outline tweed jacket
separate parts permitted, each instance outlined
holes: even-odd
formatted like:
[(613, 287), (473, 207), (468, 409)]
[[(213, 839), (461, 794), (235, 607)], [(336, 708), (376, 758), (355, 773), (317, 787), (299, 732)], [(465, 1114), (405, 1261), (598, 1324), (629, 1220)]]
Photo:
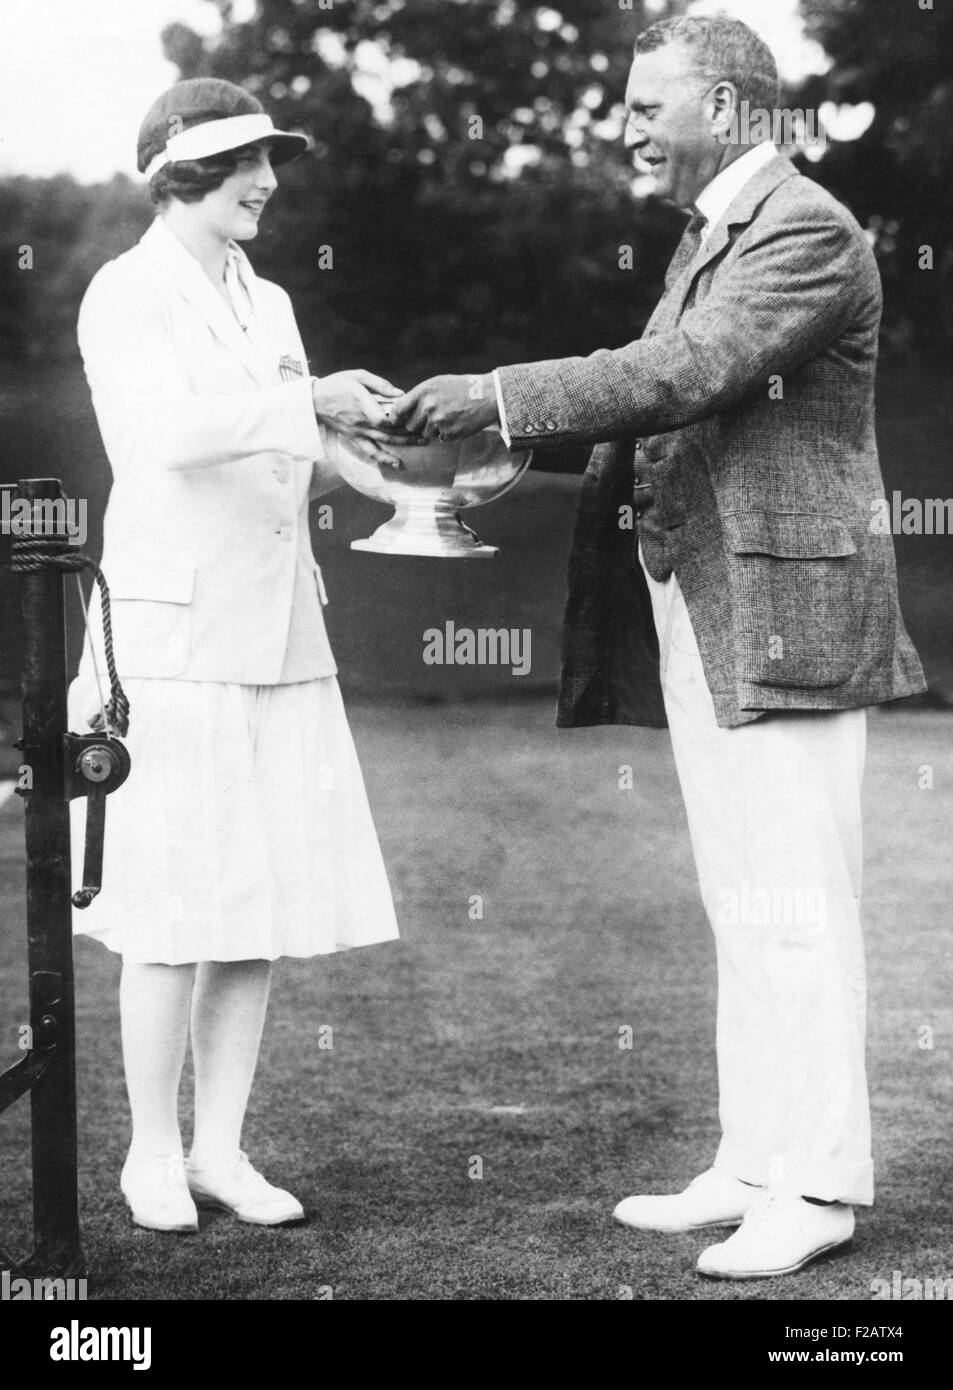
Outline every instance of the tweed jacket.
[(686, 236), (667, 273), (665, 292), (640, 341), (587, 356), (500, 368), (498, 376), (512, 448), (597, 444), (584, 477), (571, 552), (558, 723), (563, 726), (621, 723), (664, 725), (656, 636), (647, 585), (636, 554), (639, 540), (648, 572), (660, 581), (674, 572), (684, 593), (720, 726), (731, 728), (778, 710), (833, 710), (867, 706), (924, 690), (923, 673), (899, 612), (892, 537), (870, 532), (871, 503), (884, 494), (875, 438), (874, 388), (882, 294), (876, 263), (861, 227), (841, 204), (779, 155), (745, 184), (698, 253)]
[[(288, 295), (281, 288), (257, 277), (237, 244), (230, 245), (251, 311), (246, 331), (189, 251), (158, 216), (137, 245), (96, 272), (81, 306), (77, 335), (113, 479), (104, 519), (102, 567), (111, 590), (113, 626), (120, 676), (264, 685), (314, 679), (337, 672), (323, 618), (324, 585), (310, 545), (308, 499), (342, 481), (325, 457), (324, 436), (315, 418), (307, 362)], [(91, 628), (103, 670), (98, 589), (91, 604)], [(80, 672), (88, 674), (92, 655), (87, 641)]]

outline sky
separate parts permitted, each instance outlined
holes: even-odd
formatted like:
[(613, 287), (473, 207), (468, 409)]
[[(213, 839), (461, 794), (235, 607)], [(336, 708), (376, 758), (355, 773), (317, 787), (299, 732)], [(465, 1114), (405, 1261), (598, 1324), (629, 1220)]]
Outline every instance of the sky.
[[(21, 173), (42, 177), (66, 171), (82, 182), (99, 182), (119, 170), (135, 178), (135, 139), (141, 118), (155, 96), (177, 79), (177, 70), (162, 58), (159, 33), (166, 24), (180, 20), (201, 33), (213, 34), (218, 28), (218, 12), (208, 0), (3, 0), (0, 17), (0, 174)], [(726, 11), (752, 24), (774, 48), (784, 76), (790, 79), (826, 67), (820, 49), (803, 39), (794, 0), (696, 0), (694, 13)], [(236, 18), (253, 8), (253, 0), (235, 0)], [(372, 84), (381, 78), (370, 71), (367, 80)]]

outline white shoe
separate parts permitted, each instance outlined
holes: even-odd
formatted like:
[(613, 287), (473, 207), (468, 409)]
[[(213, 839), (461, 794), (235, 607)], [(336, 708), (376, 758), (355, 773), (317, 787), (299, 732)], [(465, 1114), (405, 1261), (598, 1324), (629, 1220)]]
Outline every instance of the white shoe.
[(629, 1197), (618, 1204), (613, 1213), (615, 1219), (632, 1228), (670, 1233), (740, 1224), (751, 1205), (764, 1194), (764, 1189), (744, 1183), (730, 1175), (713, 1168), (696, 1177), (682, 1193), (667, 1195), (641, 1195)]
[(725, 1279), (751, 1279), (777, 1276), (797, 1271), (814, 1259), (850, 1241), (854, 1233), (855, 1222), (852, 1206), (839, 1203), (817, 1205), (797, 1197), (766, 1194), (750, 1208), (740, 1228), (725, 1241), (704, 1250), (697, 1263), (698, 1272), (709, 1277)]
[(240, 1152), (230, 1161), (198, 1168), (190, 1158), (185, 1165), (189, 1189), (198, 1206), (220, 1208), (230, 1211), (242, 1221), (253, 1224), (275, 1225), (304, 1220), (305, 1214), (301, 1204), (288, 1192), (272, 1185), (253, 1167), (244, 1153)]
[(159, 1155), (143, 1159), (127, 1158), (120, 1177), (120, 1188), (131, 1210), (133, 1222), (145, 1228), (162, 1231), (198, 1231), (198, 1214), (187, 1185), (184, 1161), (181, 1155)]

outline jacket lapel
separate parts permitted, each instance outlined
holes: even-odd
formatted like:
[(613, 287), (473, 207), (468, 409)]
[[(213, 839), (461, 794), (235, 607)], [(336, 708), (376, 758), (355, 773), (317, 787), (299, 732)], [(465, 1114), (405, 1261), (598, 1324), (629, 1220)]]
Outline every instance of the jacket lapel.
[[(222, 344), (234, 354), (257, 383), (262, 386), (273, 384), (273, 373), (252, 346), (225, 300), (217, 292), (198, 262), (171, 231), (161, 217), (157, 217), (141, 239), (140, 246), (174, 285), (176, 289), (208, 325)], [(255, 303), (253, 277), (248, 260), (242, 256), (242, 274)]]
[(666, 300), (673, 295), (674, 303), (666, 305), (667, 317), (679, 318), (691, 285), (704, 268), (725, 250), (732, 240), (732, 229), (751, 222), (763, 201), (781, 183), (797, 174), (795, 166), (784, 156), (778, 155), (745, 184), (689, 264), (677, 265), (679, 254), (678, 249), (671, 265), (676, 269), (671, 281), (666, 276)]

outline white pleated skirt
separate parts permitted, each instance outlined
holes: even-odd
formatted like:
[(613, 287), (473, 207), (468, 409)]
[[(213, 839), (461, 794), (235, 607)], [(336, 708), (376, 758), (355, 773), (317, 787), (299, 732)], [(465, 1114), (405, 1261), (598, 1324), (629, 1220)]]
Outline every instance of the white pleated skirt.
[[(172, 964), (320, 955), (397, 938), (398, 930), (391, 893), (337, 679), (333, 676), (295, 684), (264, 686), (133, 678), (124, 683), (132, 710), (126, 745), (133, 765), (127, 782), (107, 799), (102, 892), (86, 910), (73, 909), (74, 932), (98, 938), (128, 961)], [(70, 729), (84, 733), (99, 701), (82, 675), (69, 688)], [(85, 829), (85, 798), (71, 803), (73, 887), (81, 885)]]

